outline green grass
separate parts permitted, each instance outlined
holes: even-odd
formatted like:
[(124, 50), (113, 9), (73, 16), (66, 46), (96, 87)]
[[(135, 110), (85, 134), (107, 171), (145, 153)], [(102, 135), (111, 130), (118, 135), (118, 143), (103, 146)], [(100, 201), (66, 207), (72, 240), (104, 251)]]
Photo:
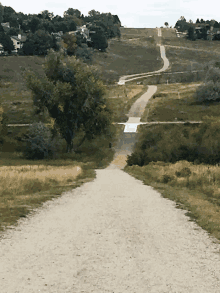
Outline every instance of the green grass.
[(201, 104), (196, 104), (193, 97), (195, 93), (199, 83), (190, 83), (188, 84), (178, 84), (158, 85), (158, 90), (150, 100), (142, 117), (141, 121), (176, 121), (174, 120), (181, 121), (203, 121), (207, 116), (217, 118), (219, 117), (220, 109), (220, 103), (218, 102), (207, 105)]

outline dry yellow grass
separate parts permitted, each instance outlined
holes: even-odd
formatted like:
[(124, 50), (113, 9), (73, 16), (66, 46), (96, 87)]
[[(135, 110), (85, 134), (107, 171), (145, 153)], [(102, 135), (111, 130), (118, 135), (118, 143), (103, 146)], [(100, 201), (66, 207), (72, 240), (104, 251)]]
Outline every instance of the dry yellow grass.
[[(213, 236), (220, 240), (220, 166), (204, 165), (195, 165), (192, 163), (185, 161), (180, 161), (174, 164), (161, 162), (152, 162), (144, 167), (136, 166), (125, 167), (125, 171), (132, 175), (139, 180), (143, 180), (145, 184), (152, 186), (160, 192), (163, 196), (176, 202), (179, 207), (190, 211), (187, 215), (197, 222), (197, 224), (207, 231)], [(184, 174), (183, 169), (186, 168), (190, 169), (189, 176), (186, 176), (187, 172), (186, 171), (184, 177), (177, 175), (176, 171)]]
[(72, 181), (82, 172), (81, 167), (77, 166), (73, 167), (63, 166), (65, 167), (59, 167), (40, 165), (32, 165), (30, 166), (24, 165), (22, 166), (6, 166), (0, 167), (0, 178), (1, 182), (0, 191), (0, 196), (6, 194), (10, 195), (23, 194), (29, 192), (29, 188), (35, 184), (42, 187), (48, 185), (52, 183), (59, 184), (65, 184)]

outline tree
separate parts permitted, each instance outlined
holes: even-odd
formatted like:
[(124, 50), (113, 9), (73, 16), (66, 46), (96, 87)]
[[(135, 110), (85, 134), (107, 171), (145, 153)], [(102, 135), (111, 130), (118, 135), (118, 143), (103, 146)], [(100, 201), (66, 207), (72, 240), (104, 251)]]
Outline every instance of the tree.
[(11, 14), (9, 18), (10, 27), (18, 28), (19, 26), (18, 18), (17, 15), (13, 14)]
[(93, 52), (94, 51), (85, 44), (81, 44), (81, 46), (78, 46), (76, 50), (76, 57), (82, 59), (83, 62), (86, 62), (92, 60)]
[(17, 36), (18, 35), (20, 31), (19, 28), (11, 27), (7, 32), (6, 34), (9, 36)]
[(98, 31), (94, 34), (92, 34), (91, 41), (92, 39), (93, 47), (95, 48), (102, 51), (105, 51), (108, 46), (108, 42), (106, 37), (102, 31)]
[(186, 20), (184, 16), (181, 16), (179, 20), (185, 22), (186, 22)]
[(165, 22), (164, 24), (167, 28), (169, 26), (168, 22)]
[(64, 16), (67, 15), (71, 15), (76, 17), (79, 18), (81, 17), (81, 12), (77, 9), (69, 8), (68, 10), (64, 12)]
[(68, 55), (75, 55), (77, 47), (77, 37), (73, 34), (72, 34), (67, 33), (61, 36), (62, 40), (61, 42), (63, 47), (65, 48)]
[(190, 26), (188, 30), (187, 38), (190, 40), (195, 40), (195, 36), (194, 31), (195, 31), (193, 26)]
[(52, 37), (48, 32), (41, 30), (39, 30), (35, 32), (37, 33), (32, 34), (32, 33), (28, 35), (27, 39), (22, 48), (25, 55), (45, 55), (47, 54), (47, 50), (52, 48), (56, 49), (56, 45), (54, 37)]
[(52, 134), (49, 128), (44, 125), (44, 124), (40, 122), (41, 123), (33, 123), (29, 128), (27, 136), (26, 134), (24, 140), (26, 142), (26, 146), (24, 151), (23, 154), (26, 159), (33, 160), (40, 160), (45, 159), (52, 158), (55, 152), (55, 149), (53, 145)]
[(95, 16), (101, 15), (100, 14), (100, 12), (93, 9), (94, 10), (89, 11), (88, 14), (90, 17)]
[(4, 7), (0, 2), (0, 24), (3, 23), (4, 15)]
[(15, 10), (9, 6), (8, 8), (8, 6), (4, 6), (4, 11), (3, 20), (4, 24), (5, 22), (9, 22), (10, 21), (10, 17), (12, 14), (16, 14)]
[(49, 12), (48, 10), (45, 10), (41, 12), (41, 15), (43, 19), (46, 19), (50, 21), (54, 16), (53, 12)]
[(35, 33), (37, 29), (39, 24), (40, 24), (40, 22), (39, 17), (38, 19), (35, 15), (35, 18), (34, 16), (28, 24), (29, 28), (30, 28), (32, 33)]
[[(50, 116), (55, 119), (55, 126), (67, 143), (67, 152), (77, 149), (83, 142), (86, 139), (90, 140), (102, 134), (111, 134), (109, 130), (111, 124), (110, 111), (107, 107), (105, 97), (104, 99), (105, 88), (99, 77), (97, 70), (93, 67), (87, 65), (74, 57), (66, 58), (62, 50), (58, 52), (50, 50), (44, 65), (45, 76), (41, 78), (37, 77), (34, 72), (26, 70), (23, 73), (28, 87), (33, 93), (34, 104), (40, 112), (47, 110)], [(83, 133), (83, 137), (77, 146), (73, 146), (73, 140), (79, 133)]]
[(200, 23), (199, 18), (197, 18), (196, 22), (197, 24)]
[(201, 32), (201, 38), (205, 40), (207, 40), (207, 31), (206, 27), (202, 27)]
[(11, 51), (15, 50), (13, 43), (13, 42), (10, 37), (3, 32), (0, 32), (0, 42), (3, 46), (5, 52), (6, 50), (10, 55)]
[(220, 28), (220, 25), (216, 20), (213, 26), (215, 28)]

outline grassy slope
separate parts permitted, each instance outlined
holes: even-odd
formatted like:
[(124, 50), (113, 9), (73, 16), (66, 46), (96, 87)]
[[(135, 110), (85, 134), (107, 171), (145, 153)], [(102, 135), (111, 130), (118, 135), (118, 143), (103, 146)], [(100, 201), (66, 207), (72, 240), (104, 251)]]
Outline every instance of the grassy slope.
[(207, 105), (196, 104), (193, 97), (197, 88), (201, 83), (191, 83), (187, 84), (178, 84), (158, 85), (158, 90), (154, 96), (150, 100), (144, 113), (142, 117), (142, 121), (175, 121), (175, 119), (178, 121), (203, 121), (206, 116), (211, 117), (218, 118), (220, 111), (220, 105), (218, 102)]

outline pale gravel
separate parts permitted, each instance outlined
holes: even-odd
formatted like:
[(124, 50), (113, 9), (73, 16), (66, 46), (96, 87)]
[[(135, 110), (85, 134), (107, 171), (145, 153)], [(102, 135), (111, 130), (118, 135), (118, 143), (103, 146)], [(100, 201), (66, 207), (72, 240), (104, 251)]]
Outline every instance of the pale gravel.
[(96, 170), (97, 176), (92, 182), (86, 183), (80, 187), (64, 194), (59, 198), (46, 203), (34, 213), (26, 218), (21, 220), (19, 225), (13, 229), (6, 232), (0, 242), (0, 293), (15, 293), (50, 292), (56, 293), (103, 292), (121, 293), (126, 292), (137, 293), (194, 292), (203, 293), (220, 292), (220, 265), (219, 244), (214, 244), (208, 234), (185, 216), (183, 210), (175, 208), (175, 203), (162, 197), (157, 191), (119, 169), (108, 168), (103, 170)]

